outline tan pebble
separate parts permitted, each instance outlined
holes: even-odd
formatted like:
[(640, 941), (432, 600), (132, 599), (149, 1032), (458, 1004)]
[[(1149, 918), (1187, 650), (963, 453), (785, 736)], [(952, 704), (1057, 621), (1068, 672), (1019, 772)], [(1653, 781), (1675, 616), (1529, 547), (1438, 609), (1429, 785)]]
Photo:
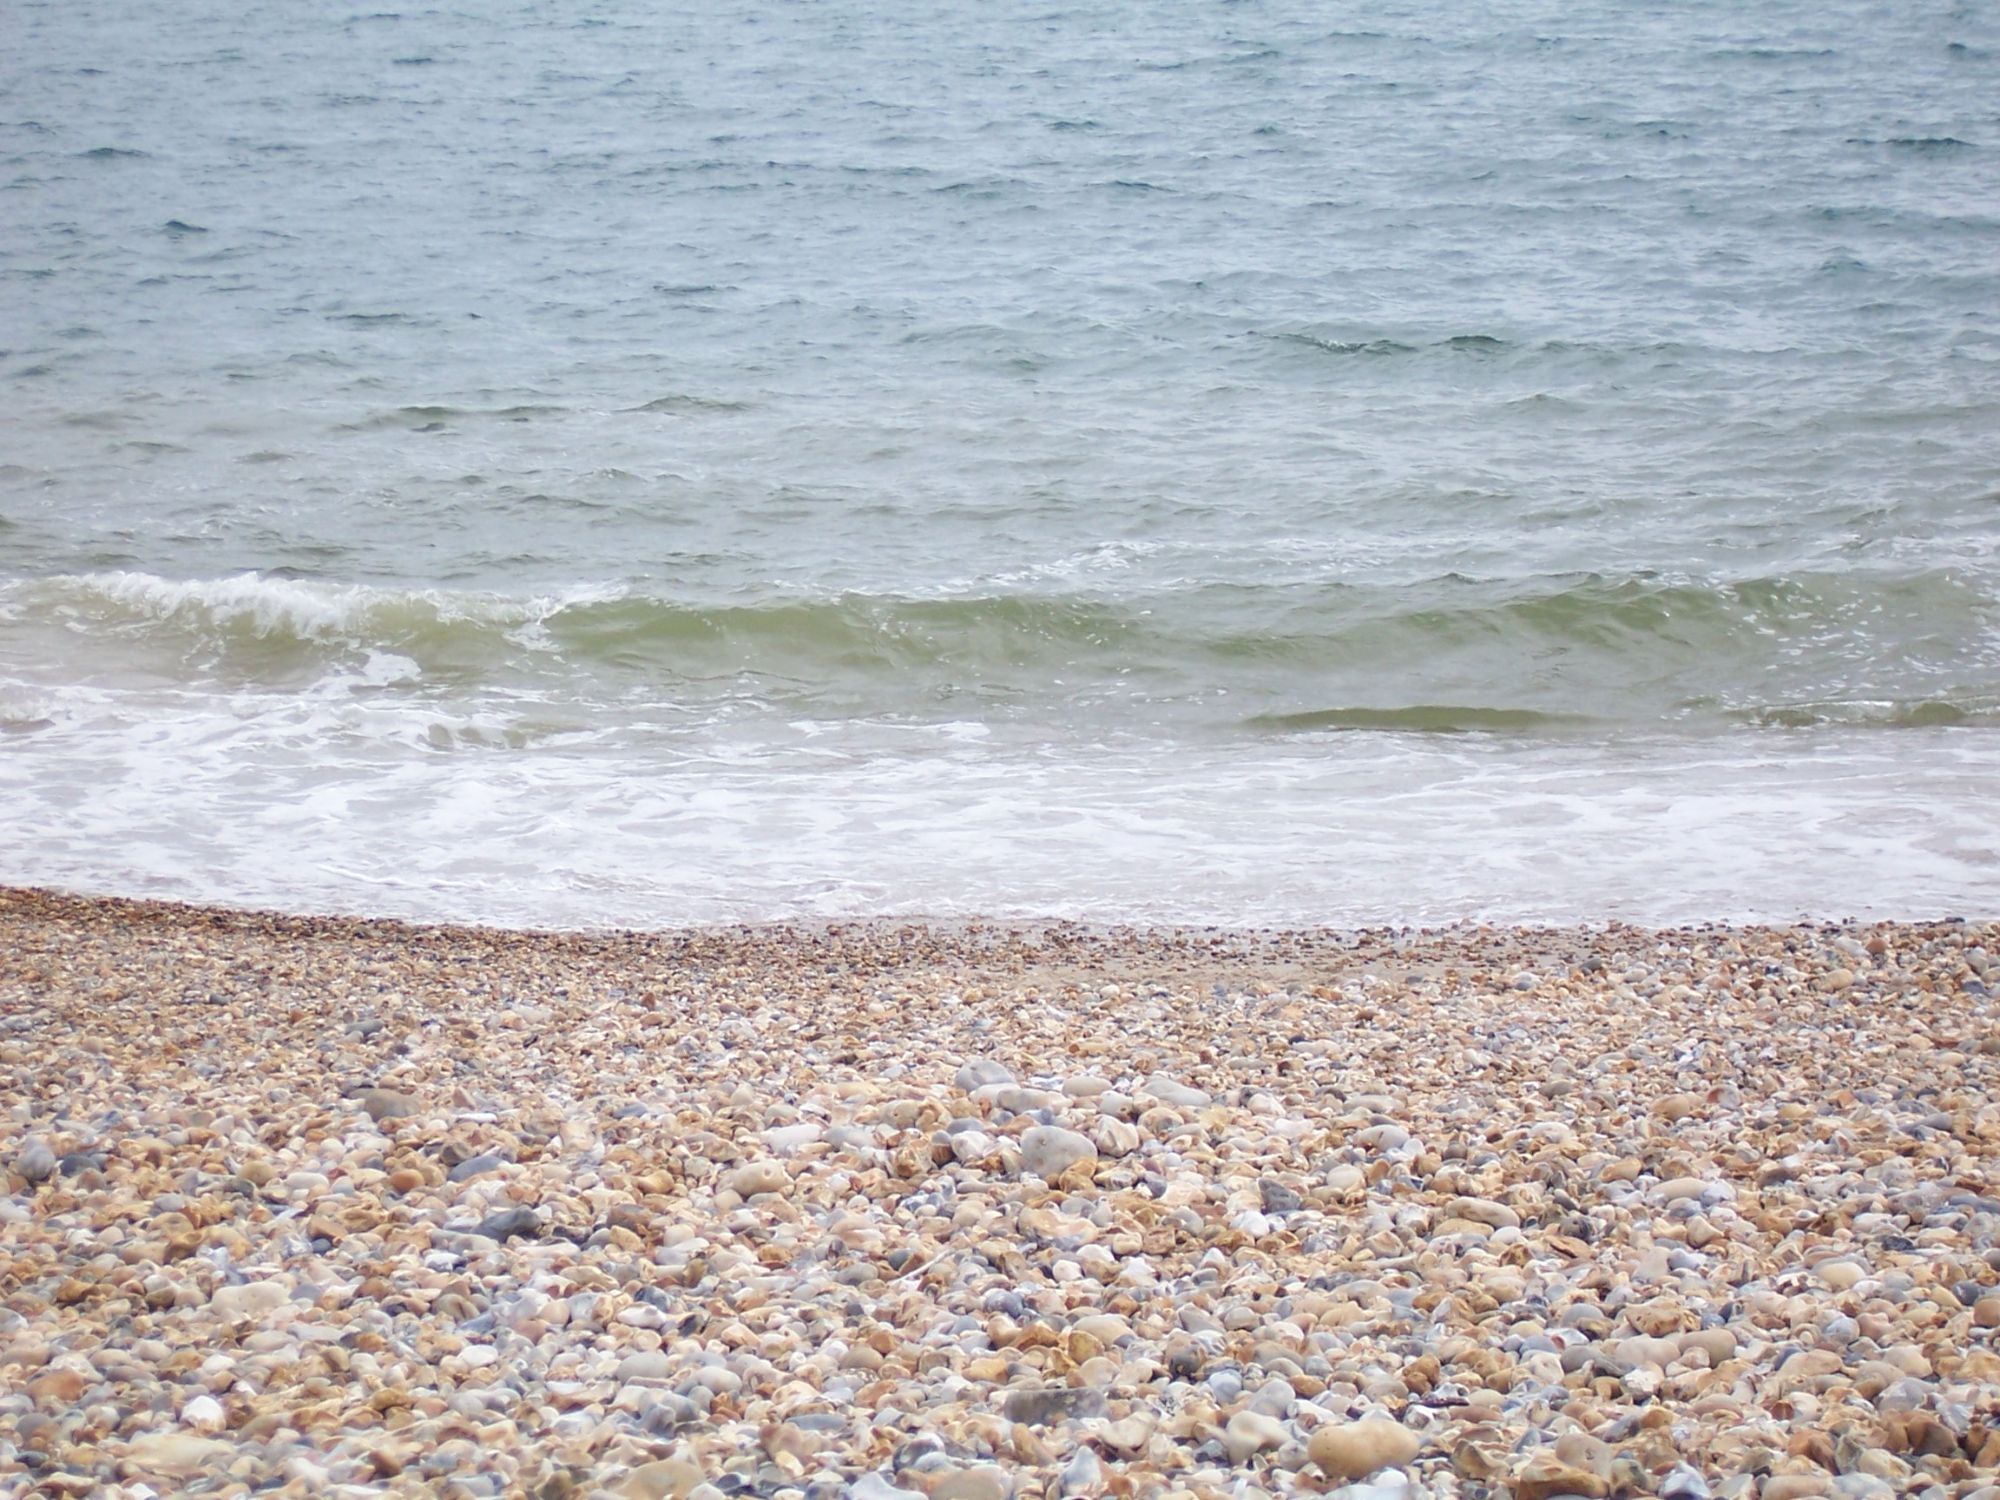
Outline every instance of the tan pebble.
[(1021, 1165), (1024, 1172), (1052, 1182), (1074, 1167), (1084, 1167), (1098, 1159), (1098, 1148), (1088, 1136), (1056, 1126), (1033, 1126), (1020, 1137)]
[(26, 1392), (38, 1405), (46, 1409), (73, 1406), (81, 1397), (90, 1384), (81, 1373), (72, 1369), (57, 1369), (38, 1377), (27, 1384)]
[(1009, 1424), (1008, 1435), (1008, 1446), (1019, 1461), (1032, 1466), (1045, 1466), (1054, 1463), (1054, 1454), (1031, 1428), (1019, 1422)]
[(391, 1188), (399, 1194), (407, 1194), (423, 1186), (424, 1179), (421, 1173), (411, 1168), (401, 1168), (391, 1173), (388, 1180)]
[(996, 1465), (983, 1464), (968, 1467), (941, 1471), (929, 1484), (928, 1492), (932, 1500), (1008, 1500), (1014, 1489), (1007, 1472)]
[(1844, 1292), (1852, 1289), (1866, 1274), (1865, 1269), (1854, 1262), (1845, 1260), (1834, 1260), (1820, 1263), (1815, 1269), (1815, 1274), (1822, 1283), (1837, 1292)]
[(1654, 1117), (1668, 1123), (1675, 1123), (1697, 1113), (1704, 1105), (1705, 1099), (1703, 1095), (1682, 1092), (1661, 1096), (1653, 1102), (1650, 1112)]
[(1521, 1221), (1518, 1212), (1504, 1204), (1488, 1199), (1469, 1197), (1459, 1197), (1452, 1200), (1445, 1211), (1450, 1216), (1495, 1228), (1518, 1228)]
[(1134, 1458), (1144, 1452), (1154, 1433), (1154, 1422), (1147, 1416), (1127, 1416), (1115, 1422), (1111, 1422), (1096, 1432), (1096, 1439), (1105, 1452), (1117, 1458)]
[(1284, 1425), (1272, 1417), (1245, 1409), (1234, 1414), (1225, 1426), (1222, 1441), (1234, 1464), (1241, 1465), (1260, 1452), (1281, 1446), (1286, 1436)]
[(760, 1194), (782, 1192), (791, 1186), (791, 1177), (784, 1164), (775, 1160), (764, 1160), (747, 1164), (732, 1171), (724, 1180), (724, 1186), (746, 1199)]
[(1819, 982), (1819, 986), (1823, 991), (1831, 993), (1843, 991), (1855, 984), (1855, 974), (1848, 968), (1836, 968), (1823, 975)]
[(413, 1096), (396, 1090), (381, 1088), (367, 1088), (355, 1095), (355, 1100), (374, 1122), (380, 1123), (385, 1120), (412, 1117), (417, 1111), (417, 1101)]
[(1506, 1469), (1502, 1459), (1493, 1452), (1468, 1439), (1460, 1441), (1454, 1448), (1451, 1457), (1452, 1468), (1462, 1477), (1479, 1480), (1491, 1480), (1505, 1477)]
[(1981, 1328), (1993, 1328), (2000, 1327), (2000, 1294), (1989, 1294), (1979, 1298), (1974, 1304), (1972, 1310), (1974, 1323)]
[(1567, 1432), (1558, 1437), (1553, 1450), (1556, 1458), (1566, 1465), (1587, 1471), (1608, 1480), (1611, 1473), (1615, 1452), (1606, 1442), (1582, 1432)]
[(1807, 1430), (1794, 1433), (1788, 1441), (1787, 1455), (1807, 1459), (1829, 1473), (1836, 1468), (1836, 1458), (1833, 1441), (1824, 1433), (1816, 1430)]
[(1547, 1500), (1556, 1495), (1577, 1495), (1589, 1500), (1599, 1500), (1610, 1492), (1608, 1479), (1593, 1472), (1564, 1463), (1550, 1451), (1534, 1453), (1514, 1475), (1510, 1485), (1514, 1500)]
[(704, 1483), (704, 1475), (699, 1466), (684, 1458), (672, 1457), (643, 1464), (633, 1469), (619, 1487), (619, 1493), (631, 1500), (683, 1500), (698, 1486)]
[(1679, 1348), (1683, 1353), (1698, 1349), (1708, 1356), (1711, 1367), (1718, 1366), (1735, 1355), (1738, 1344), (1736, 1333), (1727, 1328), (1709, 1328), (1683, 1333), (1679, 1339)]
[(211, 1468), (225, 1461), (235, 1451), (229, 1442), (189, 1434), (167, 1433), (144, 1435), (133, 1440), (127, 1452), (127, 1464), (140, 1473), (185, 1476)]
[(235, 1319), (262, 1317), (277, 1310), (290, 1300), (290, 1291), (280, 1283), (272, 1281), (259, 1281), (236, 1286), (219, 1287), (210, 1298), (210, 1308), (221, 1317)]
[(1383, 1468), (1404, 1465), (1415, 1457), (1422, 1447), (1422, 1437), (1391, 1420), (1370, 1417), (1357, 1422), (1330, 1424), (1315, 1431), (1308, 1441), (1308, 1457), (1330, 1478), (1341, 1480), (1360, 1480)]
[(1759, 1500), (1807, 1500), (1812, 1497), (1829, 1495), (1832, 1490), (1831, 1476), (1826, 1474), (1774, 1473), (1763, 1480), (1759, 1488)]
[(1669, 1179), (1659, 1183), (1653, 1190), (1655, 1196), (1668, 1203), (1689, 1199), (1699, 1198), (1705, 1188), (1709, 1185), (1707, 1180), (1699, 1177), (1688, 1176)]
[(1887, 1446), (1896, 1451), (1932, 1457), (1951, 1458), (1959, 1456), (1961, 1447), (1956, 1434), (1930, 1414), (1922, 1412), (1912, 1412), (1905, 1414), (1893, 1414), (1884, 1420), (1884, 1435)]

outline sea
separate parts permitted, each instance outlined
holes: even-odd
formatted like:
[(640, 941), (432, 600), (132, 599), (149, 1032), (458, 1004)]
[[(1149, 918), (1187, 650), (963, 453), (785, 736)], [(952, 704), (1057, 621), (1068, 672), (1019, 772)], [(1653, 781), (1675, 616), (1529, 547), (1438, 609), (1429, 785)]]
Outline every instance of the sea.
[(2000, 912), (2000, 6), (1957, 0), (1496, 0), (1483, 6), (1290, 0), (1025, 0), (950, 7), (861, 0), (498, 0), (473, 6), (10, 0), (0, 17), (0, 882), (248, 906), (572, 929), (917, 916), (1256, 927), (1989, 916)]

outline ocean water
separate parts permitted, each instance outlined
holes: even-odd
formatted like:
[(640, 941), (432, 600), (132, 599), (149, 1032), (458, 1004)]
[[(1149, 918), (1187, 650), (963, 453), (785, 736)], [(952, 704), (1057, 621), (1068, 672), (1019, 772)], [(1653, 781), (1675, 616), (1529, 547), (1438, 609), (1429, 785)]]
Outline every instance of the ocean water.
[(1259, 924), (1990, 914), (2000, 906), (2000, 9), (1971, 3), (1328, 5), (1296, 0), (918, 8), (840, 0), (659, 9), (550, 0), (450, 9), (17, 0), (0, 29), (0, 880), (272, 906), (568, 926), (922, 913)]

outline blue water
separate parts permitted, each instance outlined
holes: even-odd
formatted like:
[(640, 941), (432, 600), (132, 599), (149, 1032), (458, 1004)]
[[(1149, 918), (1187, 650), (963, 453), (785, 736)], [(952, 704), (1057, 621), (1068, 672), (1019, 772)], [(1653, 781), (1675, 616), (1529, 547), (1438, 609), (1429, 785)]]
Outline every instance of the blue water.
[(395, 12), (17, 4), (0, 26), (0, 854), (0, 879), (274, 905), (560, 924), (954, 911), (1249, 923), (1933, 914), (1994, 909), (2000, 832), (2000, 18), (1987, 6), (1498, 4), (1473, 12), (1284, 3), (899, 12), (840, 1), (676, 16), (557, 4)]

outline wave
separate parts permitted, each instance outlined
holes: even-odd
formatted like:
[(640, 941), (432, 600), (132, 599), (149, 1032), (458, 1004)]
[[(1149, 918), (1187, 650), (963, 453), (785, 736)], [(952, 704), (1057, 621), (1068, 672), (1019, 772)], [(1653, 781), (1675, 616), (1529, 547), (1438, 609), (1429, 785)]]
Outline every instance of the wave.
[(201, 680), (288, 686), (386, 660), (408, 665), (386, 680), (514, 687), (530, 679), (573, 696), (614, 698), (640, 688), (675, 694), (760, 678), (839, 701), (845, 712), (924, 712), (967, 695), (1059, 714), (1071, 705), (1201, 705), (1213, 721), (1255, 734), (1358, 731), (1562, 734), (1611, 723), (1716, 723), (1756, 729), (1858, 724), (1921, 728), (2000, 723), (2000, 605), (1979, 575), (1823, 573), (1728, 580), (1574, 574), (1500, 580), (1449, 574), (1399, 587), (1343, 583), (1153, 583), (1115, 572), (1049, 591), (1046, 579), (942, 597), (865, 593), (695, 599), (640, 581), (528, 594), (374, 587), (261, 575), (179, 581), (139, 572), (105, 572), (0, 583), (0, 655)]
[(1925, 729), (1947, 727), (2000, 726), (2000, 696), (1975, 696), (1962, 701), (1934, 698), (1909, 701), (1833, 701), (1778, 704), (1731, 711), (1729, 718), (1757, 728), (1808, 729), (1833, 726)]
[(1296, 329), (1271, 333), (1264, 336), (1278, 342), (1296, 345), (1328, 354), (1347, 356), (1404, 356), (1435, 349), (1454, 354), (1490, 355), (1511, 351), (1515, 346), (1507, 339), (1483, 333), (1459, 334), (1413, 343), (1385, 336), (1343, 338), (1333, 334), (1309, 329)]
[(1247, 728), (1282, 733), (1341, 731), (1386, 731), (1431, 733), (1490, 733), (1525, 734), (1577, 729), (1593, 722), (1583, 715), (1548, 713), (1527, 709), (1456, 705), (1417, 704), (1390, 708), (1337, 708), (1251, 716), (1243, 722)]

